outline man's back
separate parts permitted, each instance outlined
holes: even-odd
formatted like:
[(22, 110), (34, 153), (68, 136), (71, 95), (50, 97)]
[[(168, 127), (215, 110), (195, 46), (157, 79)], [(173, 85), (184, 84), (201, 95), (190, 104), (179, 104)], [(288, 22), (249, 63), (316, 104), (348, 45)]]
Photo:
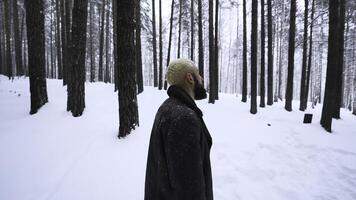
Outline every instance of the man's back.
[(145, 190), (145, 200), (175, 200), (181, 199), (187, 200), (191, 199), (198, 200), (209, 200), (213, 199), (210, 160), (211, 137), (201, 117), (201, 112), (194, 102), (184, 91), (177, 87), (171, 86), (168, 91), (170, 97), (160, 107), (156, 115), (154, 124), (152, 129), (147, 164)]

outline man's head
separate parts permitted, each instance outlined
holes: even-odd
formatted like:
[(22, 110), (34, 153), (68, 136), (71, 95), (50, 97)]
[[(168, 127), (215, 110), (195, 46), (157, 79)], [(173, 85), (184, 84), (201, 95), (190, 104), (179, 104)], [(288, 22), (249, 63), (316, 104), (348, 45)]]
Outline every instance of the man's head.
[(203, 85), (203, 80), (199, 73), (198, 69), (192, 61), (187, 59), (177, 59), (172, 61), (171, 61), (168, 67), (166, 76), (168, 84), (178, 86), (184, 89), (190, 96), (196, 100), (205, 99), (207, 95)]

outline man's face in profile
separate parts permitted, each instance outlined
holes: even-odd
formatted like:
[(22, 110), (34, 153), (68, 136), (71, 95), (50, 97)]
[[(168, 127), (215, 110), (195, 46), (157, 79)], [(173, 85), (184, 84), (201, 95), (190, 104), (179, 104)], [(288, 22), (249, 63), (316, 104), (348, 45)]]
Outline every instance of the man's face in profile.
[(198, 73), (194, 73), (196, 74), (193, 74), (193, 78), (195, 83), (194, 86), (194, 99), (197, 100), (201, 100), (207, 98), (207, 93), (202, 82), (203, 82), (201, 77)]

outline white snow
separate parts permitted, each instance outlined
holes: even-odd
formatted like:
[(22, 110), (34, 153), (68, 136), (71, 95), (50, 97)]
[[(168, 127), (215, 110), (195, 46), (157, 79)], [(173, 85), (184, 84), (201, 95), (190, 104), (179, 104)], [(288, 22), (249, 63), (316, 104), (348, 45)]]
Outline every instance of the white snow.
[[(118, 94), (113, 92), (113, 85), (101, 83), (86, 83), (86, 108), (82, 117), (74, 118), (66, 110), (66, 89), (59, 80), (47, 80), (49, 102), (35, 115), (29, 115), (30, 100), (28, 78), (16, 78), (13, 82), (0, 75), (0, 199), (13, 200), (36, 199), (65, 200), (100, 200), (143, 200), (147, 149), (154, 116), (159, 106), (167, 96), (165, 92), (149, 87), (145, 87), (145, 93), (138, 95), (140, 122), (140, 126), (130, 135), (124, 139), (117, 139), (118, 123)], [(233, 200), (237, 199), (250, 200), (285, 200), (332, 199), (349, 200), (356, 199), (356, 116), (342, 109), (342, 120), (333, 120), (333, 134), (327, 133), (319, 125), (321, 105), (307, 111), (314, 114), (312, 124), (302, 124), (304, 112), (298, 111), (298, 101), (293, 101), (294, 112), (285, 111), (282, 102), (258, 110), (256, 115), (249, 114), (249, 103), (241, 103), (240, 98), (233, 95), (220, 94), (220, 100), (214, 105), (208, 104), (206, 100), (196, 102), (203, 111), (205, 121), (213, 138), (213, 144), (211, 155), (215, 200)]]

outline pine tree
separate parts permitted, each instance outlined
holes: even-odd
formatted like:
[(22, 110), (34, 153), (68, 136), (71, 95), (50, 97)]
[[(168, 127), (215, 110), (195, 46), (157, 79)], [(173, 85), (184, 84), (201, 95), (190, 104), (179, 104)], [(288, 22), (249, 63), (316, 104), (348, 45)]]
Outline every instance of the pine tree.
[(161, 0), (159, 0), (159, 32), (159, 76), (158, 81), (159, 81), (158, 85), (158, 89), (161, 90), (163, 85), (162, 84), (162, 79), (163, 73), (162, 75), (163, 58), (163, 51), (162, 47), (163, 43), (162, 38), (162, 5)]
[(153, 47), (153, 59), (154, 81), (154, 87), (158, 87), (158, 82), (157, 65), (157, 58), (156, 35), (156, 25), (155, 8), (155, 0), (152, 0), (152, 27), (153, 41), (152, 39)]
[(45, 46), (44, 19), (44, 15), (43, 0), (26, 0), (25, 3), (26, 13), (27, 35), (28, 41), (29, 75), (30, 83), (31, 103), (31, 107), (30, 114), (35, 114), (44, 104), (48, 102), (48, 98), (47, 94), (45, 72)]
[[(312, 41), (313, 34), (313, 30), (314, 12), (315, 0), (312, 1), (311, 19), (310, 27), (309, 44), (309, 48), (308, 63), (307, 68), (306, 83), (305, 92), (304, 101), (304, 105), (307, 106), (308, 97), (310, 81), (311, 71), (312, 51), (313, 53), (312, 49), (313, 39)], [(314, 99), (313, 100), (314, 102)]]
[(261, 73), (260, 78), (261, 76), (260, 83), (260, 107), (265, 107), (265, 22), (264, 17), (265, 19), (264, 8), (264, 0), (261, 0)]
[(267, 90), (267, 105), (272, 105), (273, 103), (273, 48), (272, 44), (273, 40), (272, 31), (272, 9), (271, 0), (267, 0), (267, 7), (268, 15), (267, 13), (268, 28), (267, 26), (268, 32), (268, 67)]
[(308, 32), (308, 6), (309, 0), (304, 0), (305, 7), (304, 16), (304, 25), (303, 44), (303, 49), (302, 68), (301, 80), (300, 93), (300, 103), (299, 110), (303, 111), (306, 109), (307, 105), (306, 106), (307, 102), (305, 100), (305, 96), (307, 96), (306, 91), (306, 85), (307, 57), (307, 52)]
[(242, 102), (246, 102), (247, 100), (247, 34), (246, 10), (246, 0), (243, 0), (243, 72), (242, 89)]
[(103, 59), (104, 45), (104, 31), (105, 7), (105, 0), (102, 1), (101, 14), (100, 30), (99, 47), (99, 68), (98, 77), (98, 81), (102, 81), (104, 80), (103, 71), (103, 63), (104, 57)]
[(285, 109), (288, 111), (292, 111), (293, 88), (294, 67), (294, 62), (295, 42), (295, 28), (296, 8), (296, 0), (291, 0), (290, 15), (289, 39), (288, 48), (288, 73), (287, 78), (286, 97)]
[(11, 48), (11, 41), (10, 43), (11, 37), (11, 32), (10, 27), (11, 29), (10, 9), (9, 4), (10, 0), (4, 0), (4, 17), (5, 27), (4, 25), (5, 31), (5, 44), (6, 48), (5, 53), (5, 59), (6, 75), (7, 75), (9, 79), (13, 77), (12, 63)]
[(252, 0), (252, 7), (251, 34), (251, 100), (250, 113), (252, 114), (256, 114), (257, 112), (257, 17), (258, 19), (257, 10), (258, 4), (257, 0)]
[(209, 0), (209, 103), (215, 103), (214, 90), (215, 89), (214, 84), (216, 84), (215, 81), (214, 74), (215, 70), (214, 69), (215, 61), (214, 57), (215, 55), (214, 50), (215, 52), (214, 41), (214, 33), (213, 14), (213, 0)]
[(71, 56), (70, 60), (71, 65), (67, 69), (70, 74), (68, 85), (69, 88), (67, 106), (72, 113), (73, 116), (76, 117), (81, 116), (84, 110), (85, 106), (85, 62), (86, 40), (87, 17), (88, 13), (87, 8), (88, 0), (83, 0), (81, 1), (74, 1), (74, 4), (72, 12), (72, 28), (70, 48)]
[(135, 50), (135, 36), (134, 32), (135, 26), (135, 2), (131, 0), (122, 0), (117, 2), (117, 9), (115, 15), (117, 15), (117, 27), (121, 27), (117, 29), (117, 47), (118, 59), (116, 65), (118, 69), (118, 77), (119, 85), (118, 83), (119, 117), (119, 138), (124, 137), (130, 133), (132, 129), (134, 129), (136, 125), (139, 125), (138, 111), (136, 83), (136, 73)]
[(332, 120), (334, 109), (336, 102), (337, 88), (338, 90), (337, 84), (337, 80), (336, 76), (339, 75), (337, 72), (340, 67), (337, 58), (338, 57), (334, 55), (339, 55), (338, 40), (338, 30), (339, 14), (338, 16), (339, 8), (339, 0), (331, 0), (329, 3), (329, 28), (328, 45), (327, 68), (325, 86), (325, 90), (323, 106), (322, 111), (321, 121), (320, 122), (322, 126), (326, 131), (331, 132)]
[(204, 55), (203, 38), (203, 26), (202, 17), (203, 19), (202, 12), (202, 0), (198, 0), (198, 55), (199, 53), (198, 57), (199, 61), (198, 62), (199, 69), (199, 73), (204, 79)]
[(13, 4), (13, 27), (14, 33), (15, 51), (16, 70), (16, 75), (19, 76), (25, 75), (24, 74), (23, 64), (22, 57), (22, 44), (19, 31), (19, 21), (17, 0), (12, 0)]
[(136, 75), (138, 90), (138, 94), (144, 91), (143, 83), (142, 64), (141, 42), (141, 6), (140, 4), (141, 0), (136, 0), (136, 10), (135, 14), (136, 24), (135, 38), (136, 54), (136, 61), (137, 71), (136, 69), (137, 75)]

